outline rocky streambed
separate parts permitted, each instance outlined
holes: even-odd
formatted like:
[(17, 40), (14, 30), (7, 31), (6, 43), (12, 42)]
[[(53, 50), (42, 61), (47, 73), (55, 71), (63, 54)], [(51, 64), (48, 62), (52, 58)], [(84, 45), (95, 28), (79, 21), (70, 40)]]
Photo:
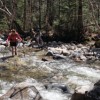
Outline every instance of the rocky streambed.
[[(61, 44), (59, 45), (55, 43), (53, 43), (45, 49), (42, 50), (33, 48), (25, 47), (24, 48), (20, 47), (19, 48), (19, 55), (12, 58), (9, 50), (11, 50), (9, 48), (5, 49), (2, 45), (2, 47), (0, 47), (2, 52), (1, 51), (0, 69), (0, 94), (1, 96), (7, 92), (10, 88), (21, 82), (24, 82), (24, 84), (28, 83), (34, 85), (39, 92), (43, 99), (50, 100), (70, 100), (72, 92), (73, 94), (75, 90), (76, 90), (82, 93), (83, 91), (83, 93), (91, 87), (93, 86), (93, 84), (100, 80), (100, 68), (99, 57), (94, 57), (92, 53), (94, 52), (89, 52), (88, 46), (85, 46), (81, 44), (80, 45), (68, 44)], [(31, 92), (30, 95), (32, 95)], [(15, 99), (10, 99), (13, 100)]]

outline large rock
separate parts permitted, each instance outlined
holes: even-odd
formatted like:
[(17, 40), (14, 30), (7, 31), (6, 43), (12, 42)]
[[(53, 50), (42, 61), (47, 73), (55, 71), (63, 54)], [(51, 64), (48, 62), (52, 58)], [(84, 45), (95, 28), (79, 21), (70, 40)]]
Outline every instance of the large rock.
[(46, 89), (52, 89), (59, 90), (59, 89), (64, 93), (70, 93), (69, 87), (64, 84), (54, 83), (50, 83), (52, 84), (46, 84), (44, 85)]
[(83, 93), (75, 91), (75, 92), (72, 96), (71, 100), (100, 100), (100, 81), (96, 82), (98, 83), (95, 83), (93, 88), (91, 88), (93, 89), (89, 91), (87, 90), (86, 89), (85, 93)]
[(53, 52), (52, 51), (48, 51), (46, 55), (47, 56), (53, 56)]
[(72, 96), (71, 100), (85, 100), (85, 98), (84, 94), (78, 93), (75, 92)]
[(29, 83), (23, 82), (21, 83), (20, 83), (16, 85), (9, 90), (8, 91), (7, 93), (0, 97), (0, 100), (43, 100), (39, 92), (35, 87), (35, 86)]
[(54, 60), (59, 60), (67, 58), (66, 57), (62, 55), (58, 54), (54, 54), (53, 57)]

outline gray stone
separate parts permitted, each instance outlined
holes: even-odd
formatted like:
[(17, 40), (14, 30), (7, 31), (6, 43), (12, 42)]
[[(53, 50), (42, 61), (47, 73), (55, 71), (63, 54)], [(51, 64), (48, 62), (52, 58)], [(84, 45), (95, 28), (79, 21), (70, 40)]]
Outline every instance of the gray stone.
[(53, 59), (58, 60), (65, 59), (65, 56), (57, 54), (55, 54), (54, 56), (53, 54)]
[(21, 83), (20, 83), (16, 85), (9, 90), (8, 91), (7, 93), (0, 97), (0, 100), (43, 100), (39, 92), (35, 87), (34, 85), (24, 82), (23, 82)]
[(50, 83), (52, 84), (46, 84), (44, 85), (46, 89), (56, 89), (54, 90), (59, 89), (64, 93), (70, 93), (69, 87), (64, 84), (54, 83)]
[(53, 56), (53, 52), (52, 51), (48, 51), (46, 55), (47, 56)]

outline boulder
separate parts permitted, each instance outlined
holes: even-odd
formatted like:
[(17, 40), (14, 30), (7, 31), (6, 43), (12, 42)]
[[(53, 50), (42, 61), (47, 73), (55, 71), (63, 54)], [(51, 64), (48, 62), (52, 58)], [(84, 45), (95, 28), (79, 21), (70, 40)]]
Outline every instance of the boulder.
[(42, 58), (42, 61), (48, 61), (48, 59), (46, 58)]
[(54, 83), (50, 83), (52, 84), (46, 84), (44, 85), (46, 89), (51, 89), (60, 90), (64, 93), (70, 93), (69, 87), (64, 84)]
[(65, 59), (65, 56), (58, 54), (54, 54), (53, 57), (53, 59), (58, 60)]
[(80, 55), (80, 60), (85, 61), (88, 59), (83, 55)]
[(85, 92), (85, 93), (80, 92), (76, 91), (75, 92), (72, 96), (71, 100), (100, 100), (100, 81), (99, 81), (95, 83), (93, 88), (92, 89), (88, 91), (87, 89)]
[(82, 48), (84, 46), (82, 44), (78, 44), (77, 46), (78, 48)]
[(39, 92), (35, 87), (35, 86), (29, 83), (23, 82), (21, 83), (20, 83), (16, 85), (9, 90), (8, 91), (7, 93), (0, 97), (0, 100), (11, 100), (9, 99), (14, 100), (43, 100)]
[(46, 55), (47, 56), (53, 56), (53, 52), (52, 51), (48, 51)]
[(55, 47), (59, 44), (55, 41), (53, 41), (52, 44), (53, 47)]
[(77, 93), (75, 92), (72, 96), (71, 100), (85, 100), (85, 95), (81, 93)]
[(67, 50), (63, 49), (62, 52), (63, 55), (66, 56), (70, 55), (70, 52)]

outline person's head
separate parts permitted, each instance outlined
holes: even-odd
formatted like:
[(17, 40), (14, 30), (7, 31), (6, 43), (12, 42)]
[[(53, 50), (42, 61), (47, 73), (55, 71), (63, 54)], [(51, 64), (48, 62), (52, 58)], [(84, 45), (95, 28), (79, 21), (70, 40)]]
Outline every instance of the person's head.
[(14, 30), (13, 28), (11, 31), (12, 34), (15, 34), (16, 32), (15, 28)]

